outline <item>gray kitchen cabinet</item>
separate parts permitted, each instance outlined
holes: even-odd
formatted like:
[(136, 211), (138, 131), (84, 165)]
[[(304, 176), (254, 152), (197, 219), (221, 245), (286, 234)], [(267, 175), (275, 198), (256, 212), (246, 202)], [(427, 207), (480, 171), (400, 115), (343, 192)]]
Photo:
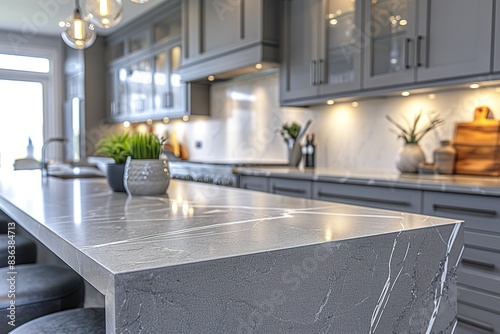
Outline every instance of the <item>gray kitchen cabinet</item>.
[(278, 178), (271, 178), (269, 184), (269, 188), (271, 193), (290, 196), (296, 197), (307, 198), (312, 198), (312, 182), (305, 180), (286, 179)]
[(240, 188), (245, 189), (266, 192), (270, 192), (269, 181), (270, 183), (269, 178), (265, 177), (253, 176), (240, 176)]
[(338, 202), (348, 204), (372, 207), (383, 209), (417, 213), (421, 213), (422, 197), (422, 192), (418, 190), (403, 189), (384, 187), (344, 184), (316, 181), (313, 185), (313, 199)]
[(246, 66), (254, 67), (256, 63), (268, 61), (279, 63), (280, 0), (184, 0), (183, 5), (183, 44), (184, 50), (181, 71), (185, 80), (189, 81), (205, 78), (209, 75), (222, 73)]
[(493, 0), (474, 1), (464, 0), (442, 0), (438, 1), (426, 0), (389, 0), (377, 1), (365, 0), (365, 13), (364, 70), (363, 88), (375, 88), (454, 78), (489, 73), (492, 47), (491, 43), (493, 27)]
[(109, 68), (108, 66), (110, 118), (111, 122), (158, 120), (182, 117), (188, 115), (207, 115), (209, 108), (209, 89), (207, 85), (191, 84), (184, 82), (179, 70), (182, 56), (181, 19), (181, 1), (170, 1), (131, 26), (126, 27), (108, 38), (108, 50)]
[(358, 42), (361, 23), (361, 0), (340, 0), (286, 0), (284, 11), (284, 45), (283, 60), (281, 66), (281, 100), (285, 105), (288, 101), (311, 98), (319, 96), (358, 90), (361, 88), (361, 50)]
[(500, 72), (500, 34), (498, 33), (500, 30), (500, 7), (498, 1), (496, 4), (495, 26), (495, 31), (496, 33), (494, 34), (495, 38), (494, 43), (494, 56), (493, 71), (496, 72)]
[(465, 220), (465, 229), (464, 238), (465, 246), (458, 274), (459, 293), (458, 317), (460, 333), (481, 333), (485, 332), (500, 333), (500, 272), (500, 198), (478, 195), (458, 194), (424, 191), (423, 213), (429, 215), (461, 219)]

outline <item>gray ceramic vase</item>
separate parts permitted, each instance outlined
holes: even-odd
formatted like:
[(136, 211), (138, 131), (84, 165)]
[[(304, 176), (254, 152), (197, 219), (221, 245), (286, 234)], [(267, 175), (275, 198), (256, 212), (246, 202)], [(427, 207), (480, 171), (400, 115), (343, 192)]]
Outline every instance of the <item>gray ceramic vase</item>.
[(134, 159), (128, 157), (125, 165), (124, 178), (124, 186), (126, 191), (129, 196), (141, 196), (164, 195), (170, 182), (170, 175), (167, 160), (153, 159)]
[(107, 178), (108, 184), (113, 191), (116, 192), (125, 192), (124, 183), (124, 175), (125, 163), (122, 163), (118, 164), (114, 163), (112, 164), (108, 164), (107, 167)]

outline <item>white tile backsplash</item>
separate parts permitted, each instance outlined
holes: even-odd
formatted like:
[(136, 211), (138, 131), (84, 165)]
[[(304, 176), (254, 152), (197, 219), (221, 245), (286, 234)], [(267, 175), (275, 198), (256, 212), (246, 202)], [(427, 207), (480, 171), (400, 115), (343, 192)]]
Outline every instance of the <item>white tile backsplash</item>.
[[(500, 118), (500, 89), (485, 88), (435, 93), (433, 98), (426, 94), (420, 95), (359, 101), (359, 107), (354, 107), (349, 103), (341, 103), (330, 106), (318, 106), (307, 108), (279, 107), (279, 76), (277, 72), (247, 79), (214, 84), (211, 93), (211, 117), (200, 119), (194, 118), (188, 122), (175, 121), (170, 124), (157, 126), (156, 130), (161, 136), (166, 131), (175, 131), (180, 142), (186, 145), (192, 160), (208, 160), (285, 161), (287, 157), (285, 142), (274, 131), (285, 122), (295, 121), (304, 125), (308, 119), (313, 119), (309, 132), (316, 133), (317, 149), (317, 166), (334, 167), (343, 169), (382, 170), (390, 171), (395, 170), (394, 158), (403, 143), (390, 131), (391, 125), (384, 117), (388, 114), (400, 122), (404, 116), (410, 119), (421, 109), (426, 114), (432, 111), (440, 113), (445, 120), (445, 124), (425, 136), (421, 143), (428, 161), (432, 162), (432, 151), (439, 146), (439, 140), (452, 138), (456, 121), (472, 121), (474, 108), (484, 104), (492, 108), (495, 118)], [(197, 141), (202, 141), (202, 148), (198, 149), (194, 146)]]

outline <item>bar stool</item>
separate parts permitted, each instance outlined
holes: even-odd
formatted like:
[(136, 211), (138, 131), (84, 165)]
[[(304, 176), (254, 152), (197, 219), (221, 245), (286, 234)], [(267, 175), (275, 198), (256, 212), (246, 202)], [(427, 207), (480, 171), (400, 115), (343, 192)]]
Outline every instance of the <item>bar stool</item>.
[(82, 334), (105, 334), (105, 312), (104, 308), (81, 308), (71, 310), (63, 311), (41, 317), (31, 321), (17, 328), (10, 333), (12, 334), (57, 334), (61, 333)]
[[(0, 268), (0, 292), (0, 319), (4, 319), (7, 323), (14, 313), (16, 327), (42, 316), (64, 310), (81, 307), (83, 306), (84, 296), (84, 284), (83, 280), (77, 273), (72, 270), (53, 265), (39, 264), (25, 264), (21, 265), (16, 265), (14, 273), (8, 267)], [(0, 334), (8, 333), (14, 327), (6, 326), (0, 326)], [(15, 297), (9, 295), (9, 291), (15, 291)], [(15, 302), (15, 310), (12, 306), (11, 301)]]
[[(14, 238), (6, 234), (0, 234), (0, 267), (5, 267), (9, 265), (9, 256), (12, 256), (14, 260), (16, 265), (32, 263), (36, 262), (37, 251), (35, 242), (25, 237), (16, 235)], [(9, 248), (9, 246), (14, 246), (14, 248)], [(12, 244), (13, 241), (16, 244)]]

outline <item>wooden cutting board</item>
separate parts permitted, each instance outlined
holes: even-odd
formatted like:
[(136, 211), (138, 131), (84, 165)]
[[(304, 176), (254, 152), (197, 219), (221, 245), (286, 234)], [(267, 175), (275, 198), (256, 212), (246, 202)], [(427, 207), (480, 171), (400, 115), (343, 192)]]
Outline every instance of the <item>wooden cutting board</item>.
[(456, 174), (482, 175), (493, 176), (500, 176), (500, 121), (492, 119), (492, 114), (488, 107), (478, 107), (475, 111), (474, 122), (464, 122), (456, 123), (453, 145), (457, 151), (457, 157), (455, 167)]

